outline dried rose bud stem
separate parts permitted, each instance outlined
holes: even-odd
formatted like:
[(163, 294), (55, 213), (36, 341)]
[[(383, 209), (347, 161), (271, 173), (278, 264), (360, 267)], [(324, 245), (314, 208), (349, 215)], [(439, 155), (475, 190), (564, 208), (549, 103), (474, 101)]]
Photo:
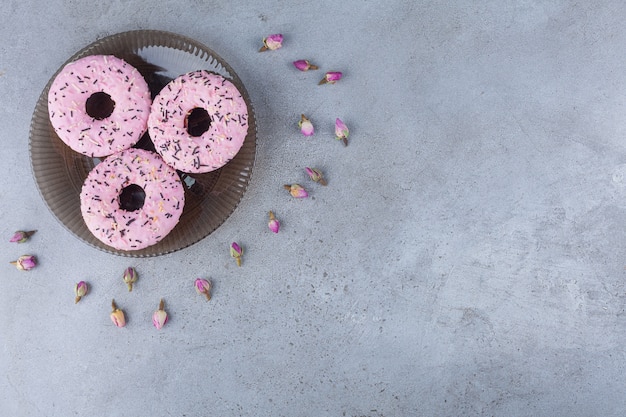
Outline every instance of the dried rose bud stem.
[(241, 259), (243, 255), (244, 251), (242, 247), (237, 243), (236, 242), (232, 242), (230, 249), (230, 253), (231, 257), (235, 258), (236, 261), (238, 266), (241, 266)]
[(311, 121), (303, 114), (301, 114), (301, 118), (298, 124), (302, 134), (306, 136), (312, 136), (314, 133), (314, 127)]
[(319, 85), (326, 84), (326, 83), (333, 84), (340, 80), (342, 77), (342, 73), (337, 71), (331, 71), (326, 73), (324, 77), (319, 83)]
[(263, 52), (269, 50), (274, 50), (278, 49), (282, 47), (283, 38), (283, 34), (273, 34), (263, 39), (263, 47), (260, 48), (259, 52)]
[(280, 222), (276, 218), (273, 212), (270, 209), (269, 214), (269, 219), (268, 226), (270, 230), (274, 233), (278, 233), (280, 229)]
[(86, 282), (84, 281), (80, 281), (79, 283), (75, 284), (74, 291), (76, 296), (75, 299), (75, 303), (78, 303), (82, 298), (82, 297), (86, 295), (88, 291), (88, 286)]
[(161, 298), (158, 310), (153, 313), (152, 318), (153, 325), (159, 330), (167, 323), (168, 319), (168, 315), (166, 311), (164, 309), (164, 300), (162, 299)]
[(289, 190), (290, 193), (292, 197), (297, 198), (306, 198), (308, 197), (308, 193), (303, 187), (298, 184), (294, 184), (290, 185), (284, 185), (285, 189)]
[(32, 255), (22, 255), (15, 261), (10, 262), (10, 264), (14, 265), (18, 270), (27, 271), (28, 271), (36, 267), (37, 263), (36, 257)]
[(310, 63), (308, 60), (302, 59), (300, 60), (294, 61), (293, 64), (296, 68), (297, 69), (304, 72), (310, 70), (315, 70), (319, 69), (319, 67), (315, 65)]
[(124, 327), (126, 324), (126, 319), (123, 310), (119, 309), (113, 298), (112, 303), (112, 311), (110, 315), (110, 318), (116, 327)]
[(14, 243), (23, 243), (27, 241), (35, 232), (36, 234), (36, 230), (31, 230), (33, 231), (16, 231), (13, 236), (10, 240), (9, 242)]
[(325, 179), (321, 170), (314, 168), (306, 167), (305, 170), (309, 176), (312, 181), (318, 182), (322, 185), (326, 187), (327, 183)]
[(130, 292), (132, 292), (133, 286), (133, 282), (134, 284), (137, 280), (138, 275), (136, 271), (133, 267), (128, 267), (124, 272), (123, 276), (123, 280), (127, 285), (129, 293)]
[(211, 300), (211, 292), (212, 284), (210, 280), (203, 279), (201, 278), (197, 278), (194, 283), (194, 286), (196, 290), (199, 294), (204, 294), (208, 302)]

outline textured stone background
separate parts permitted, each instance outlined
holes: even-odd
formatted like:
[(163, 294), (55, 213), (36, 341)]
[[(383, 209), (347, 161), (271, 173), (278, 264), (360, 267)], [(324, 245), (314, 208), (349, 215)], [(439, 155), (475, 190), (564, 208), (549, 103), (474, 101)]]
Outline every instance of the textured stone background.
[[(466, 416), (623, 416), (626, 412), (625, 341), (626, 108), (626, 9), (621, 2), (523, 1), (446, 2), (398, 0), (386, 1), (142, 1), (8, 0), (0, 30), (0, 118), (4, 180), (0, 184), (0, 233), (3, 259), (0, 283), (0, 416)], [(246, 85), (258, 118), (258, 153), (252, 181), (238, 209), (216, 232), (192, 247), (167, 256), (135, 260), (106, 254), (82, 243), (57, 222), (38, 193), (29, 163), (28, 134), (33, 108), (49, 78), (69, 56), (98, 38), (132, 29), (160, 29), (187, 35), (211, 47), (230, 63)], [(281, 187), (285, 182), (306, 182), (303, 166), (323, 167), (330, 182), (327, 188), (310, 185), (312, 199), (292, 200)], [(321, 73), (298, 73), (289, 63), (307, 57), (323, 68), (344, 71), (344, 80), (333, 86), (316, 86)], [(6, 264), (24, 252), (38, 255), (41, 266), (25, 274)], [(172, 319), (162, 331), (154, 330), (149, 317), (163, 296)], [(351, 128), (351, 145), (346, 148), (332, 138), (334, 117), (341, 117)], [(263, 35), (284, 33), (285, 47), (272, 53), (257, 54)], [(111, 297), (126, 310), (129, 321), (125, 329), (114, 328), (108, 318)], [(214, 299), (208, 304), (190, 286), (199, 275), (215, 282)], [(314, 138), (303, 138), (295, 125), (301, 113), (309, 115), (318, 129)], [(19, 246), (6, 242), (15, 229), (39, 229), (30, 243)], [(121, 271), (133, 264), (141, 276), (131, 294), (120, 280)], [(246, 246), (244, 266), (237, 268), (227, 252), (233, 239)], [(81, 278), (92, 284), (91, 294), (74, 306), (72, 287)], [(279, 236), (267, 231), (267, 210), (274, 209), (284, 224)]]

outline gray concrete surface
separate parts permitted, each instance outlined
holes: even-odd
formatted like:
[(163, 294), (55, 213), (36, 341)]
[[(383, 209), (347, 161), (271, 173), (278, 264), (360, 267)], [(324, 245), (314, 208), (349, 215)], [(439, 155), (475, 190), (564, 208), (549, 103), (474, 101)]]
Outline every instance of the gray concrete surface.
[[(623, 416), (626, 412), (625, 226), (626, 220), (626, 9), (622, 2), (524, 1), (316, 1), (60, 1), (11, 0), (3, 6), (5, 18), (0, 28), (0, 120), (5, 180), (0, 183), (0, 231), (3, 261), (0, 284), (0, 416)], [(166, 256), (136, 260), (110, 255), (83, 244), (60, 225), (38, 194), (29, 163), (28, 134), (33, 108), (46, 82), (70, 55), (100, 37), (132, 29), (162, 29), (192, 37), (216, 50), (237, 71), (251, 95), (259, 122), (259, 142), (254, 176), (239, 208), (216, 232), (194, 246)], [(284, 182), (306, 182), (302, 169), (307, 164), (324, 168), (330, 183), (326, 188), (311, 185), (312, 199), (295, 201), (281, 189)], [(334, 86), (317, 87), (318, 73), (297, 73), (289, 62), (307, 57), (325, 69), (343, 70), (345, 78)], [(172, 319), (160, 332), (152, 327), (149, 317), (163, 296)], [(351, 144), (346, 149), (332, 138), (333, 118), (340, 117), (351, 127)], [(262, 36), (283, 32), (286, 46), (272, 53), (257, 54)], [(208, 304), (190, 286), (198, 275), (215, 281), (214, 299)], [(23, 253), (37, 254), (41, 265), (26, 274), (7, 264)], [(114, 328), (108, 317), (111, 297), (126, 311), (129, 321), (125, 329)], [(318, 128), (315, 137), (304, 139), (295, 126), (301, 112), (310, 116)], [(119, 273), (132, 264), (141, 274), (133, 292), (127, 293)], [(244, 266), (237, 269), (227, 250), (233, 239), (246, 246)], [(14, 229), (39, 229), (30, 242), (19, 246), (7, 242)], [(88, 279), (93, 291), (76, 306), (73, 300), (73, 284)], [(266, 228), (268, 209), (275, 210), (284, 224), (279, 236)]]

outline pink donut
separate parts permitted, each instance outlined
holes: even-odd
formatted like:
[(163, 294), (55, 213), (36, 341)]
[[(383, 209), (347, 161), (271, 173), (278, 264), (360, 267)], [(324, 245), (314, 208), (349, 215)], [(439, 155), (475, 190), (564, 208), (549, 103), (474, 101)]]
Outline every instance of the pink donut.
[(163, 238), (176, 226), (182, 213), (184, 204), (184, 187), (176, 171), (167, 165), (156, 153), (140, 149), (131, 148), (109, 156), (91, 170), (84, 182), (80, 196), (81, 213), (88, 228), (100, 241), (116, 249), (123, 250), (139, 250), (155, 244)]
[(215, 170), (223, 166), (237, 154), (244, 143), (248, 130), (248, 109), (243, 97), (233, 83), (221, 76), (204, 70), (198, 70), (179, 76), (166, 85), (155, 97), (148, 122), (148, 131), (157, 151), (170, 166), (187, 173), (203, 173)]
[(135, 144), (146, 131), (151, 102), (150, 90), (145, 80), (139, 71), (121, 59), (108, 55), (92, 55), (80, 59), (66, 65), (55, 78), (51, 85), (48, 95), (48, 107), (51, 124), (61, 140), (74, 150), (82, 154), (93, 157), (103, 157), (129, 148)]

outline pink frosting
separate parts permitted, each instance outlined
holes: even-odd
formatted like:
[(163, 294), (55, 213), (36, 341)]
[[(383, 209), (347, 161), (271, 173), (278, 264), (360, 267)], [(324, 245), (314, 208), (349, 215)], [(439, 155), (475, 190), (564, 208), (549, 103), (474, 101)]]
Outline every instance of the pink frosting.
[[(74, 150), (85, 155), (95, 157), (103, 157), (128, 148), (134, 145), (146, 131), (151, 102), (150, 90), (142, 75), (133, 67), (121, 59), (106, 55), (92, 55), (80, 59), (66, 65), (55, 78), (50, 88), (48, 96), (48, 105), (50, 120), (59, 138)], [(95, 93), (107, 93), (115, 104), (112, 114), (101, 120), (91, 117), (86, 110), (86, 102)]]
[[(82, 187), (80, 198), (82, 216), (88, 228), (101, 242), (120, 250), (139, 250), (157, 243), (163, 238), (176, 226), (182, 213), (184, 204), (184, 188), (177, 172), (166, 164), (156, 153), (132, 148), (107, 157), (90, 172)], [(120, 207), (119, 195), (124, 188), (133, 184), (137, 185), (145, 191), (145, 202), (139, 210), (127, 211)]]
[[(230, 81), (219, 75), (203, 70), (198, 70), (180, 76), (173, 80), (162, 89), (154, 100), (148, 122), (148, 131), (157, 150), (168, 164), (183, 172), (194, 173), (204, 173), (218, 169), (230, 161), (242, 147), (248, 131), (248, 111), (245, 101), (238, 90)], [(188, 133), (186, 126), (186, 117), (195, 108), (205, 109), (211, 120), (209, 129), (200, 136), (193, 136)]]

